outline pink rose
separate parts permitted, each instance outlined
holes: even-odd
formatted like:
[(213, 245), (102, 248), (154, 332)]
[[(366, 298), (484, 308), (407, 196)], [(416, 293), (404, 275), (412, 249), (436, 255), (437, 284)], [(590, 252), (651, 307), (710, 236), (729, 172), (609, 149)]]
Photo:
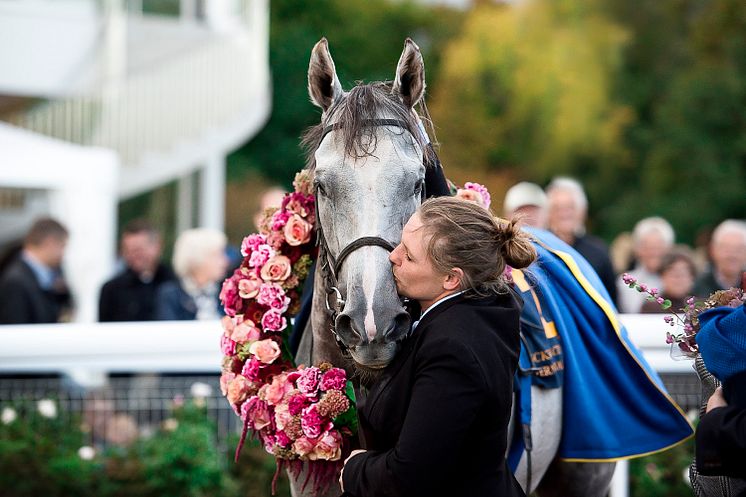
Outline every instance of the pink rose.
[(344, 390), (346, 386), (346, 373), (343, 369), (337, 368), (332, 368), (324, 373), (321, 379), (320, 385), (321, 391), (334, 390)]
[(301, 457), (307, 456), (314, 448), (314, 442), (303, 436), (295, 440), (293, 447), (294, 452), (298, 454)]
[(220, 385), (221, 391), (224, 396), (227, 396), (229, 383), (230, 384), (236, 376), (236, 373), (228, 372), (224, 371), (221, 375), (220, 381)]
[(244, 320), (233, 329), (230, 335), (230, 339), (239, 344), (246, 343), (250, 341), (258, 340), (261, 336), (261, 332), (251, 320)]
[(309, 459), (314, 460), (320, 459), (324, 460), (335, 461), (341, 459), (341, 452), (342, 436), (337, 430), (330, 430), (322, 435), (318, 440), (314, 448), (313, 452), (309, 454)]
[(225, 312), (229, 316), (235, 316), (242, 303), (239, 294), (239, 290), (236, 281), (237, 278), (236, 273), (241, 274), (238, 270), (232, 277), (225, 280), (222, 287), (219, 297), (223, 304)]
[(290, 424), (293, 418), (293, 416), (289, 413), (287, 403), (276, 405), (275, 410), (275, 424), (278, 430), (284, 430), (286, 426)]
[(244, 257), (248, 256), (251, 252), (256, 251), (260, 245), (266, 244), (266, 237), (260, 234), (251, 234), (243, 239), (241, 246), (241, 253)]
[(260, 390), (260, 397), (267, 401), (270, 405), (279, 405), (287, 393), (291, 390), (292, 386), (287, 380), (286, 375), (280, 374), (273, 377), (272, 382), (263, 386)]
[(250, 299), (256, 297), (262, 284), (261, 280), (256, 274), (250, 273), (243, 278), (238, 281), (238, 285), (239, 296), (244, 299)]
[(252, 388), (250, 381), (245, 377), (238, 375), (228, 384), (227, 393), (227, 399), (232, 404), (239, 404), (247, 398)]
[(257, 249), (252, 252), (249, 258), (249, 266), (254, 267), (260, 267), (264, 265), (270, 257), (276, 254), (273, 248), (266, 244), (264, 244), (257, 247)]
[(310, 241), (313, 226), (297, 214), (293, 214), (284, 226), (283, 232), (288, 244), (292, 246), (296, 246), (301, 245)]
[(281, 255), (275, 255), (269, 259), (261, 269), (261, 278), (267, 281), (284, 281), (290, 276), (292, 267), (290, 260), (288, 257)]
[(228, 356), (235, 355), (236, 351), (236, 342), (231, 339), (223, 334), (221, 337), (221, 350), (224, 355)]
[(281, 354), (281, 350), (276, 341), (270, 339), (256, 341), (250, 345), (249, 352), (257, 358), (261, 363), (270, 364), (276, 360)]
[(271, 417), (267, 403), (255, 396), (254, 396), (241, 406), (241, 416), (244, 421), (248, 420), (251, 427), (255, 430), (260, 430), (271, 425)]
[(277, 331), (281, 331), (285, 329), (287, 325), (287, 321), (285, 317), (283, 317), (281, 313), (274, 309), (271, 309), (263, 315), (261, 323), (263, 328), (265, 332)]
[(321, 370), (316, 367), (309, 367), (301, 371), (301, 374), (297, 381), (297, 387), (300, 392), (307, 396), (312, 397), (316, 395), (317, 393), (321, 377)]

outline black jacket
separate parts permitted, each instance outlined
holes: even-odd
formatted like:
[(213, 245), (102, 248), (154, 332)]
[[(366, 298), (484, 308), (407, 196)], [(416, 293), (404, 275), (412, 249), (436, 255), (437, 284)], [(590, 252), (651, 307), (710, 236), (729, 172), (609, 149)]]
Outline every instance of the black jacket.
[(575, 237), (572, 247), (584, 257), (595, 270), (613, 302), (616, 306), (617, 300), (617, 291), (616, 282), (617, 278), (610, 258), (608, 248), (602, 240), (589, 234)]
[(54, 323), (58, 322), (63, 308), (69, 301), (69, 294), (66, 290), (57, 292), (43, 289), (40, 285), (31, 267), (19, 257), (8, 266), (0, 278), (0, 324), (25, 324)]
[(368, 452), (355, 456), (346, 465), (343, 475), (346, 495), (358, 497), (379, 496), (449, 496), (511, 497), (525, 495), (507, 465), (505, 457), (512, 398), (512, 383), (519, 351), (519, 307), (512, 293), (476, 299), (460, 295), (442, 303), (426, 314), (393, 361), (363, 399), (357, 399), (360, 427)]
[(716, 476), (727, 476), (746, 479), (746, 372), (736, 375), (724, 384), (724, 393), (729, 406), (714, 409), (703, 416), (697, 428), (696, 439), (696, 462), (698, 471), (703, 475)]
[(124, 321), (151, 321), (156, 319), (156, 298), (157, 288), (163, 283), (174, 280), (175, 276), (171, 269), (160, 263), (152, 280), (144, 283), (135, 272), (129, 268), (104, 284), (101, 290), (99, 302), (99, 321), (103, 322)]

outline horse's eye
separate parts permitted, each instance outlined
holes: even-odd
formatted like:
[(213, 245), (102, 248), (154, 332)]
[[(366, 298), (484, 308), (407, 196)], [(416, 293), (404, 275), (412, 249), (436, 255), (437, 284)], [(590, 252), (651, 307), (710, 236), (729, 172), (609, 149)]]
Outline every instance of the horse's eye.
[(314, 186), (317, 194), (319, 195), (326, 196), (326, 192), (323, 185), (318, 181), (314, 181)]
[(414, 194), (415, 196), (419, 196), (421, 193), (424, 186), (424, 180), (419, 180), (416, 184), (414, 190)]

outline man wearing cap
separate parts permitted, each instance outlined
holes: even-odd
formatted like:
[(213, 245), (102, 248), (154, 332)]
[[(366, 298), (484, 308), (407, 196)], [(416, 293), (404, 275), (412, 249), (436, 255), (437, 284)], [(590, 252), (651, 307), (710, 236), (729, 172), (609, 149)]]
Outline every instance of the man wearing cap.
[(546, 211), (547, 199), (546, 195), (540, 186), (534, 183), (528, 182), (520, 182), (509, 189), (506, 194), (503, 204), (503, 210), (505, 218), (510, 219), (515, 215), (519, 215), (524, 225), (533, 227), (542, 228), (546, 228)]
[(702, 358), (708, 370), (721, 381), (723, 386), (717, 389), (708, 401), (705, 415), (701, 418), (696, 435), (696, 462), (699, 473), (712, 476), (726, 476), (746, 479), (746, 386), (746, 308), (742, 305), (736, 308), (720, 307), (707, 311), (700, 315), (700, 330), (697, 334), (697, 340)]

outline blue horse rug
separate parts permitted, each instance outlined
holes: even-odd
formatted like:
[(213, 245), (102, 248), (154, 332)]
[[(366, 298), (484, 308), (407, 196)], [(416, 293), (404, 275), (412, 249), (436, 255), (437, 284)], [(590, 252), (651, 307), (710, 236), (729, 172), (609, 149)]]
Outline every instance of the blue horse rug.
[[(539, 294), (545, 321), (551, 321), (560, 337), (564, 377), (562, 437), (558, 454), (563, 460), (574, 462), (605, 462), (643, 456), (668, 449), (690, 438), (693, 430), (684, 413), (668, 394), (661, 380), (629, 338), (602, 283), (587, 261), (568, 245), (547, 231), (527, 229), (534, 238), (539, 259), (528, 270), (530, 280)], [(520, 455), (513, 447), (509, 461), (514, 470)], [(531, 406), (523, 387), (521, 393), (521, 406)], [(521, 412), (522, 423), (531, 418), (529, 413)]]

